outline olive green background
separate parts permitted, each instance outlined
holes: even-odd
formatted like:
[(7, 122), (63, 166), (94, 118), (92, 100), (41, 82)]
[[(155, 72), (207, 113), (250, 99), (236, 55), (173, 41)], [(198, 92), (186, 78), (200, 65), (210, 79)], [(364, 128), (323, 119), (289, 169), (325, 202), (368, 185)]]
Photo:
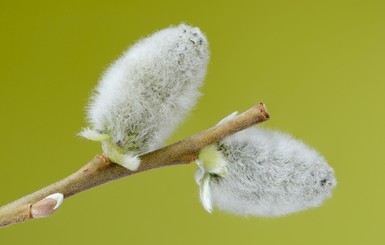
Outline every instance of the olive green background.
[(271, 219), (238, 217), (216, 211), (212, 214), (206, 213), (199, 202), (198, 189), (193, 178), (196, 166), (192, 165), (172, 167), (151, 171), (105, 185), (66, 200), (56, 214), (47, 219), (37, 220), (13, 226), (0, 230), (0, 244), (246, 244), (385, 244), (384, 138), (385, 70), (385, 1), (151, 1), (14, 1), (0, 2), (0, 156), (0, 204), (4, 204), (60, 179), (78, 169), (101, 150), (99, 144), (81, 139), (75, 135), (86, 125), (84, 107), (103, 70), (128, 47), (140, 38), (162, 28), (182, 22), (198, 26), (207, 34), (212, 56), (202, 97), (194, 111), (169, 142), (173, 142), (210, 127), (226, 115), (237, 110), (242, 111), (261, 101), (267, 104), (272, 118), (263, 126), (287, 132), (301, 139), (321, 152), (335, 169), (338, 185), (332, 198), (319, 208), (280, 218)]

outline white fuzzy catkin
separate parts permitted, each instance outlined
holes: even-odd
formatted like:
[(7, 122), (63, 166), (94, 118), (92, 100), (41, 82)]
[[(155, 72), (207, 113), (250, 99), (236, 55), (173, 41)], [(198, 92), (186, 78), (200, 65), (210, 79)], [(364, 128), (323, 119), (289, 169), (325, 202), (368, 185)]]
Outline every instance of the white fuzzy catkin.
[(323, 157), (300, 141), (286, 134), (256, 127), (252, 127), (237, 133), (225, 139), (217, 144), (217, 150), (220, 151), (228, 172), (224, 175), (207, 172), (208, 177), (204, 179), (201, 166), (196, 175), (197, 181), (201, 188), (201, 199), (203, 205), (210, 213), (212, 206), (228, 212), (246, 216), (251, 215), (265, 217), (281, 216), (321, 205), (325, 199), (331, 197), (331, 193), (336, 185), (333, 169), (327, 164)]
[(114, 161), (133, 170), (137, 168), (138, 162), (131, 164), (136, 160), (130, 157), (145, 153), (160, 148), (192, 108), (200, 94), (198, 90), (201, 86), (205, 77), (209, 57), (208, 44), (206, 38), (199, 29), (183, 24), (161, 30), (148, 37), (141, 40), (124, 53), (116, 62), (111, 65), (102, 78), (96, 90), (89, 107), (88, 116), (92, 129), (86, 129), (80, 134), (88, 139), (102, 141), (105, 153)]

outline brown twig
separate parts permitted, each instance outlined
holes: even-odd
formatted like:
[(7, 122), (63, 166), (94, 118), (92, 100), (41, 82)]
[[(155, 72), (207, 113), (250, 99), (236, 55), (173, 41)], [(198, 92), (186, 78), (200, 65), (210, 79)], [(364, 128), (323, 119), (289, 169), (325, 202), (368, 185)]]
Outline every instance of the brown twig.
[[(4, 206), (0, 207), (0, 228), (9, 225), (32, 219), (31, 208), (42, 202), (46, 197), (54, 193), (61, 193), (67, 198), (76, 194), (108, 182), (151, 169), (178, 164), (185, 164), (193, 162), (202, 148), (221, 140), (225, 137), (247, 128), (255, 124), (265, 121), (269, 119), (269, 115), (264, 104), (260, 103), (241, 114), (234, 119), (226, 123), (218, 125), (176, 143), (154, 151), (140, 156), (141, 162), (139, 168), (135, 171), (131, 171), (117, 164), (111, 163), (107, 158), (102, 155), (97, 156), (79, 170), (71, 175), (57, 182), (32, 193)], [(52, 210), (47, 209), (48, 216)], [(48, 207), (52, 209), (52, 205), (44, 205)]]

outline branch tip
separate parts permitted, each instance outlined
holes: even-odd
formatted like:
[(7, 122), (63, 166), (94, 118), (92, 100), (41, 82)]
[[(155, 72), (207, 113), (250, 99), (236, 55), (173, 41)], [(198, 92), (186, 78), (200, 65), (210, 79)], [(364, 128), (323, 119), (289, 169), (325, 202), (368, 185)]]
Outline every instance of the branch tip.
[(261, 104), (260, 102), (257, 106), (263, 116), (266, 120), (270, 119), (270, 117), (269, 113), (265, 104), (261, 102)]

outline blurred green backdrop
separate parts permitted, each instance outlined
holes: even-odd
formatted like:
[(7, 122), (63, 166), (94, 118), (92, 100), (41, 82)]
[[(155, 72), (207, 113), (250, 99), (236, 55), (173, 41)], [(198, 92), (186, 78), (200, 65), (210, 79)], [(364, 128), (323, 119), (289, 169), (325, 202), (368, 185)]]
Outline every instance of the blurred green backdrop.
[(0, 244), (265, 244), (385, 244), (385, 191), (383, 149), (384, 145), (385, 67), (385, 1), (200, 1), (67, 1), (0, 1), (0, 132), (1, 136), (0, 205), (4, 204), (64, 177), (79, 168), (100, 151), (100, 145), (80, 139), (76, 134), (85, 124), (84, 107), (93, 88), (104, 69), (130, 45), (143, 36), (170, 25), (182, 22), (198, 26), (208, 35), (212, 56), (202, 98), (193, 113), (169, 142), (173, 142), (210, 127), (223, 117), (236, 110), (242, 111), (262, 100), (267, 105), (273, 118), (263, 126), (288, 132), (319, 150), (334, 168), (338, 179), (338, 185), (333, 197), (319, 208), (277, 219), (243, 218), (217, 212), (208, 215), (201, 207), (193, 177), (196, 166), (180, 166), (151, 171), (102, 186), (64, 201), (62, 208), (52, 218), (24, 223), (0, 230)]

